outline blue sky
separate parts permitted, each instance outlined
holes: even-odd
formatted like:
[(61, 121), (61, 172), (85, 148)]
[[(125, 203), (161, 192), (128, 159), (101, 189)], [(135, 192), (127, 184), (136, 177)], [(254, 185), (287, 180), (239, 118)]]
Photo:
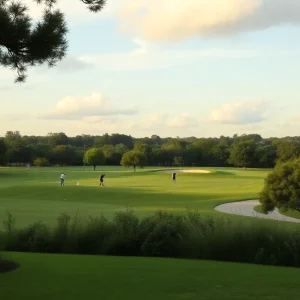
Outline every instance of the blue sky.
[[(176, 0), (116, 0), (97, 15), (89, 13), (79, 1), (70, 9), (68, 0), (61, 0), (60, 6), (66, 12), (69, 23), (69, 56), (54, 69), (41, 68), (29, 70), (27, 83), (20, 85), (13, 84), (15, 73), (6, 69), (0, 69), (0, 97), (2, 105), (0, 125), (2, 135), (9, 130), (19, 130), (23, 134), (44, 134), (63, 131), (69, 135), (86, 134), (99, 134), (119, 132), (136, 136), (149, 136), (153, 134), (164, 136), (214, 136), (250, 133), (258, 133), (266, 137), (273, 136), (299, 135), (300, 116), (299, 107), (300, 49), (300, 3), (295, 0), (210, 0), (190, 0), (185, 2)], [(27, 0), (35, 18), (39, 18), (39, 11), (31, 0)]]

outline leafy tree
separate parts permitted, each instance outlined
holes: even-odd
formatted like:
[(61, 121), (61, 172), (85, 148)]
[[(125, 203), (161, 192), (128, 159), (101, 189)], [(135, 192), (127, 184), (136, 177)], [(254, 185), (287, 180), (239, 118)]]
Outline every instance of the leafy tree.
[(33, 164), (38, 167), (42, 167), (50, 165), (49, 164), (49, 162), (47, 158), (43, 157), (38, 157), (33, 160)]
[(244, 167), (244, 168), (252, 166), (253, 162), (255, 161), (256, 145), (254, 141), (252, 140), (247, 140), (249, 141), (244, 141), (235, 143), (231, 149), (230, 153), (229, 162), (235, 166), (240, 167)]
[(115, 147), (112, 145), (104, 145), (104, 146), (100, 148), (104, 154), (106, 161), (107, 164), (110, 165), (119, 165), (122, 156), (117, 152)]
[(215, 141), (212, 139), (211, 138), (207, 139), (202, 138), (193, 143), (192, 146), (198, 153), (200, 153), (202, 154), (197, 157), (202, 159), (199, 162), (198, 160), (198, 164), (205, 165), (213, 165), (213, 149), (215, 145)]
[(123, 134), (113, 134), (110, 136), (110, 140), (111, 144), (115, 146), (115, 145), (122, 144), (126, 145), (127, 148), (132, 149), (134, 145), (132, 136), (130, 136)]
[(6, 155), (8, 162), (13, 163), (27, 163), (31, 161), (32, 157), (32, 148), (28, 145), (24, 144), (21, 134), (17, 131), (13, 132), (14, 131), (8, 131), (5, 136), (5, 143), (7, 148)]
[(51, 154), (51, 161), (53, 164), (64, 165), (72, 165), (75, 154), (75, 150), (72, 146), (68, 145), (57, 145), (53, 150)]
[(120, 143), (122, 144), (118, 144), (115, 146), (115, 150), (119, 155), (120, 153), (121, 157), (125, 154), (124, 153), (128, 152), (130, 150), (125, 146), (127, 145)]
[(148, 164), (147, 157), (144, 153), (137, 151), (133, 150), (124, 154), (121, 161), (121, 165), (125, 167), (131, 167), (131, 165), (134, 169), (134, 171), (136, 171), (136, 167), (138, 166), (142, 168)]
[(84, 162), (89, 165), (92, 165), (95, 171), (97, 165), (101, 165), (105, 163), (105, 156), (103, 152), (100, 148), (92, 148), (88, 150), (87, 150), (84, 156)]
[[(28, 67), (47, 63), (49, 67), (53, 66), (66, 55), (67, 47), (67, 34), (68, 30), (64, 14), (60, 11), (54, 8), (58, 0), (33, 0), (38, 4), (44, 5), (45, 10), (42, 18), (39, 22), (34, 23), (24, 0), (17, 1), (9, 0), (0, 0), (0, 26), (1, 30), (0, 39), (0, 65), (11, 68), (17, 71), (17, 75), (16, 82), (23, 82), (26, 78), (26, 72)], [(80, 0), (87, 6), (90, 11), (95, 12), (100, 11), (105, 5), (106, 0)]]
[(230, 155), (229, 148), (225, 143), (220, 143), (212, 148), (212, 150), (211, 150), (215, 166), (225, 166), (228, 164), (228, 160)]
[(272, 168), (275, 166), (276, 156), (276, 149), (272, 144), (270, 145), (262, 145), (258, 146), (256, 151), (257, 163), (256, 167), (268, 168)]
[(133, 150), (144, 153), (147, 157), (149, 163), (150, 162), (152, 154), (152, 150), (151, 146), (148, 145), (148, 144), (141, 142), (137, 142), (136, 144), (135, 142), (134, 148)]
[(286, 161), (292, 160), (299, 157), (300, 155), (300, 142), (296, 140), (290, 140), (284, 139), (286, 140), (282, 140), (278, 143), (277, 144), (277, 158), (279, 163), (284, 162), (288, 162)]
[(183, 166), (184, 165), (184, 161), (183, 157), (179, 156), (175, 156), (177, 157), (174, 157), (174, 165), (177, 166)]
[(34, 149), (34, 153), (35, 157), (44, 157), (49, 158), (51, 156), (51, 152), (53, 148), (52, 147), (50, 144), (46, 143), (39, 143), (35, 145)]
[(286, 210), (295, 210), (300, 212), (300, 159), (296, 159), (285, 163), (279, 164), (275, 167), (274, 171), (270, 173), (267, 177), (265, 181), (265, 185), (260, 195), (260, 201), (262, 204), (264, 212), (272, 211), (276, 208)]
[(100, 148), (105, 145), (111, 145), (111, 142), (110, 135), (106, 133), (107, 134), (101, 135), (103, 136), (98, 136), (95, 138), (94, 147), (99, 148)]
[(167, 165), (172, 165), (174, 161), (174, 157), (183, 155), (183, 148), (179, 140), (177, 139), (169, 139), (168, 141), (161, 146), (161, 149), (165, 151)]
[(49, 143), (53, 146), (62, 145), (68, 145), (69, 143), (69, 141), (67, 135), (65, 133), (59, 132), (61, 133), (49, 133), (48, 136)]
[(184, 160), (186, 165), (194, 166), (195, 165), (200, 165), (202, 160), (203, 155), (202, 150), (194, 146), (196, 145), (192, 144), (187, 146), (184, 152)]
[(3, 165), (5, 162), (5, 157), (7, 148), (5, 143), (4, 139), (0, 139), (0, 165)]
[(170, 157), (169, 152), (160, 148), (154, 148), (152, 152), (152, 158), (153, 164), (158, 165), (167, 166), (167, 165), (171, 163), (169, 163)]

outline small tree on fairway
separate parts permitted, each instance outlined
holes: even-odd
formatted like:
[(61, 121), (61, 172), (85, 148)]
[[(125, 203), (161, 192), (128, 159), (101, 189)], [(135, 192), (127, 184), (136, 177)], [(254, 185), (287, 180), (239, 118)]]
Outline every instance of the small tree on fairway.
[(134, 169), (134, 171), (136, 171), (136, 167), (138, 166), (142, 168), (148, 164), (147, 156), (144, 153), (137, 151), (132, 150), (124, 154), (121, 161), (121, 165), (125, 167), (131, 167), (131, 165)]
[(91, 165), (95, 168), (93, 169), (96, 170), (96, 166), (99, 165), (101, 165), (105, 163), (105, 158), (104, 154), (101, 149), (97, 148), (92, 148), (87, 151), (86, 152), (84, 156), (84, 162), (89, 165)]
[(265, 181), (265, 185), (260, 195), (260, 202), (262, 203), (263, 209), (265, 213), (272, 211), (276, 208), (286, 210), (295, 210), (300, 212), (300, 159), (297, 159), (286, 163), (280, 164), (275, 167), (274, 171), (270, 173), (267, 177)]

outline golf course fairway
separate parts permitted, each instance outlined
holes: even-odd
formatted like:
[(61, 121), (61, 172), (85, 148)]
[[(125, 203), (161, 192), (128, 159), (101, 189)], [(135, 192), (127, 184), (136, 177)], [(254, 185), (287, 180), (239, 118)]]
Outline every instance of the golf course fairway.
[[(173, 212), (184, 212), (188, 209), (195, 210), (205, 214), (221, 214), (213, 209), (217, 205), (238, 200), (256, 199), (263, 186), (268, 170), (215, 169), (211, 168), (204, 169), (210, 173), (190, 173), (178, 172), (177, 183), (172, 182), (170, 173), (160, 172), (165, 169), (156, 169), (146, 168), (133, 173), (132, 169), (104, 166), (93, 172), (91, 168), (76, 167), (58, 168), (33, 168), (29, 169), (17, 168), (0, 168), (0, 220), (6, 219), (8, 211), (15, 217), (17, 226), (24, 226), (37, 221), (42, 221), (48, 224), (54, 224), (58, 216), (65, 212), (73, 216), (78, 214), (81, 218), (103, 215), (107, 217), (112, 217), (116, 211), (131, 208), (141, 217), (148, 215), (158, 210), (165, 210)], [(100, 173), (105, 173), (105, 187), (99, 187), (99, 177)], [(66, 173), (65, 187), (60, 186), (59, 177), (62, 172)]]

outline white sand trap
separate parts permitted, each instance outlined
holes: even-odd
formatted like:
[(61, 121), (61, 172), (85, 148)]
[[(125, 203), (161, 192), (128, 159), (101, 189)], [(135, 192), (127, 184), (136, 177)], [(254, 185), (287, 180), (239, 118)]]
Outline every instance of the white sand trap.
[(177, 170), (173, 169), (175, 170), (162, 170), (157, 172), (166, 173), (174, 173), (172, 172), (179, 173), (193, 173), (204, 174), (211, 173), (211, 171), (205, 170), (194, 170), (190, 169), (189, 171), (189, 169), (185, 170)]
[(260, 205), (260, 202), (257, 200), (251, 200), (247, 201), (233, 202), (220, 205), (216, 207), (215, 206), (215, 210), (223, 213), (244, 216), (254, 217), (273, 220), (289, 222), (300, 223), (300, 219), (293, 218), (285, 216), (279, 213), (279, 212), (276, 208), (273, 212), (266, 215), (265, 214), (257, 213), (254, 209), (255, 206)]

